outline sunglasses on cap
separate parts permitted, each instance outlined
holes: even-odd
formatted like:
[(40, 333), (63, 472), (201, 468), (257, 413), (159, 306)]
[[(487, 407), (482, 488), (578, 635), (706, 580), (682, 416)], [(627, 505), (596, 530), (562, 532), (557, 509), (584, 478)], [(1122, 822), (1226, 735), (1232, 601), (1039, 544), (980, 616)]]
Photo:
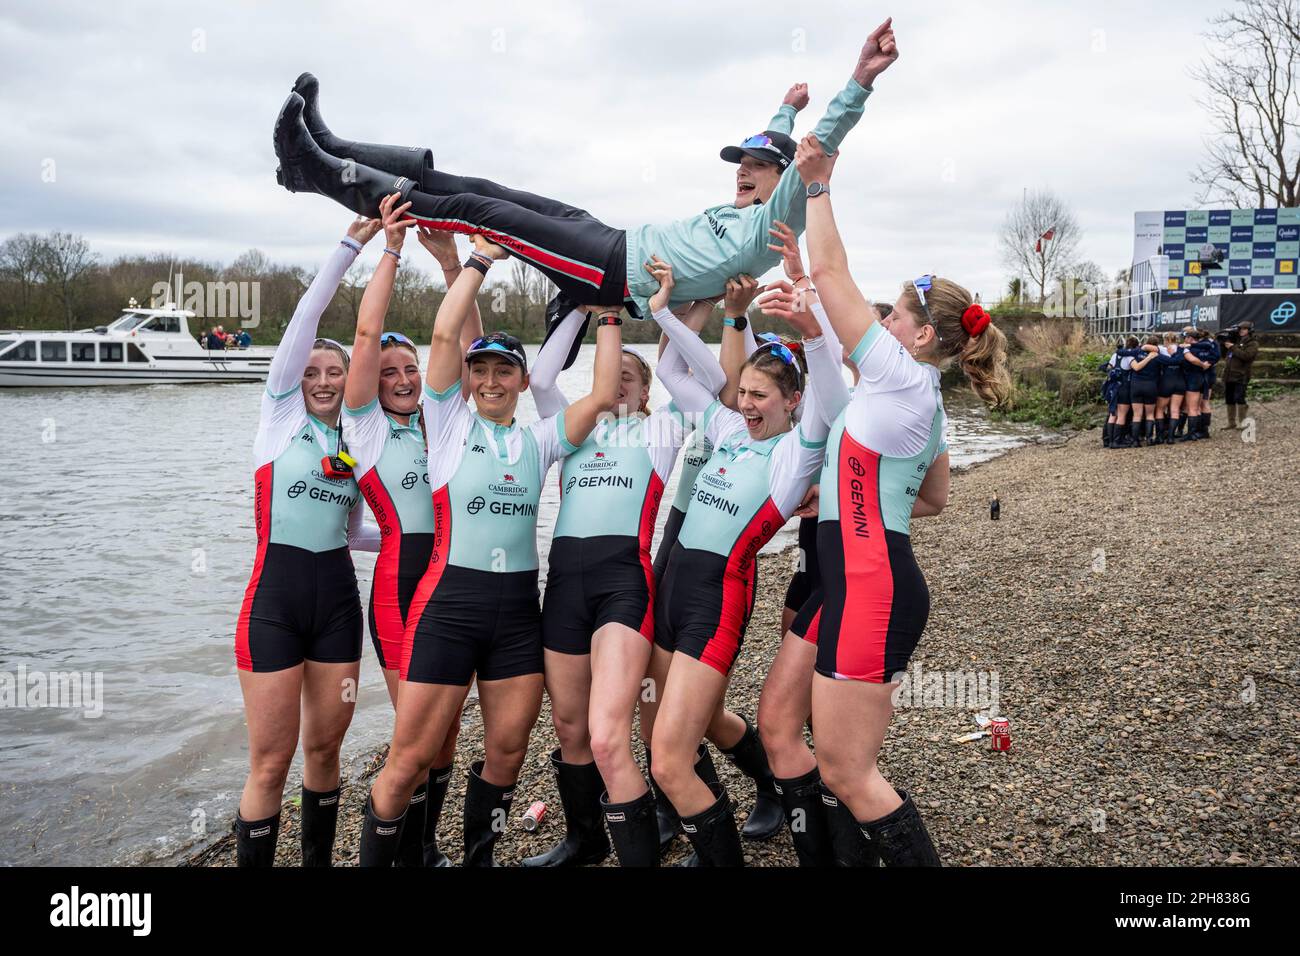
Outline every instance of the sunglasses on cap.
[(499, 353), (521, 367), (526, 369), (526, 359), (522, 345), (517, 338), (502, 332), (495, 332), (477, 339), (471, 344), (466, 356), (466, 362), (485, 353)]
[(942, 342), (942, 338), (937, 325), (934, 321), (928, 308), (926, 293), (932, 289), (933, 276), (928, 274), (911, 281), (912, 285), (917, 294), (926, 318), (926, 322), (934, 328), (937, 340)]
[(381, 346), (393, 342), (414, 347), (413, 341), (408, 337), (400, 333), (394, 332), (385, 332), (381, 334), (380, 341)]

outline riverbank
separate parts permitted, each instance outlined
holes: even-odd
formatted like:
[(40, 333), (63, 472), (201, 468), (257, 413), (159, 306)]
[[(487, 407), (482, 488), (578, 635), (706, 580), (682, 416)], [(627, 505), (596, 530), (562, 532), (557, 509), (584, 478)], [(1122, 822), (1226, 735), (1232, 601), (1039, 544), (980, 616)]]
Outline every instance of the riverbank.
[[(1142, 449), (1105, 451), (1095, 428), (1062, 442), (1028, 446), (953, 476), (950, 504), (943, 515), (914, 523), (914, 547), (933, 594), (930, 623), (913, 663), (924, 671), (996, 676), (1000, 712), (1010, 720), (1013, 749), (1005, 754), (953, 739), (977, 729), (972, 707), (900, 708), (880, 761), (888, 779), (913, 790), (948, 865), (1293, 865), (1300, 861), (1300, 776), (1298, 762), (1300, 575), (1293, 558), (1300, 529), (1294, 463), (1300, 460), (1300, 395), (1257, 406), (1253, 443), (1224, 430), (1220, 405), (1212, 441)], [(555, 739), (544, 708), (518, 787), (514, 816), (496, 854), (509, 865), (550, 845), (563, 832), (558, 797), (546, 759)], [(790, 558), (763, 558), (762, 590), (728, 698), (732, 708), (751, 715), (779, 638), (779, 615)], [(458, 765), (441, 830), (442, 846), (457, 860), (464, 767), (481, 748), (481, 724), (473, 708), (466, 715)], [(357, 832), (369, 778), (383, 759), (378, 755), (344, 793), (336, 861), (355, 864)], [(789, 839), (784, 832), (769, 844), (745, 846), (751, 865), (794, 865)], [(277, 864), (298, 864), (297, 810), (287, 804)], [(743, 817), (753, 793), (728, 763), (714, 759)], [(190, 860), (196, 865), (232, 865), (233, 843), (229, 836)], [(534, 835), (518, 825), (523, 809), (540, 798), (554, 811)], [(995, 488), (1001, 501), (1001, 521), (990, 522), (988, 501)], [(670, 860), (685, 854), (680, 837)]]

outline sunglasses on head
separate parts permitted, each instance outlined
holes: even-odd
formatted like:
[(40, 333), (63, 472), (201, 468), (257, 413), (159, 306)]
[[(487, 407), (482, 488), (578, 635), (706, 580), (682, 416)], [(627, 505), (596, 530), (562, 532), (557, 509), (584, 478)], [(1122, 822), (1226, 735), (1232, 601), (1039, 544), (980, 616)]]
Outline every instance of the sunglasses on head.
[(393, 342), (414, 347), (412, 340), (403, 334), (395, 332), (384, 332), (380, 338), (380, 342), (381, 346)]
[(912, 280), (912, 285), (917, 294), (925, 315), (927, 323), (934, 328), (937, 340), (943, 342), (937, 325), (934, 321), (928, 308), (926, 293), (931, 290), (933, 275), (927, 275)]
[[(754, 354), (765, 351), (770, 353), (794, 368), (799, 384), (800, 390), (802, 390), (803, 374), (794, 353), (789, 347), (778, 339), (774, 341), (766, 340), (759, 345)], [(763, 335), (770, 335), (773, 333), (766, 333)]]

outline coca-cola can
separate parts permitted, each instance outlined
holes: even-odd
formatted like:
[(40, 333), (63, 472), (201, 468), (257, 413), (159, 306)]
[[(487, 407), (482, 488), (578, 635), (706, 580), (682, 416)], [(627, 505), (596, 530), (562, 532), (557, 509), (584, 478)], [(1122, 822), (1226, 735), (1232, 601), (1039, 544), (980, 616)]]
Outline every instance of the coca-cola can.
[(523, 825), (525, 830), (529, 832), (533, 832), (537, 830), (548, 809), (543, 801), (536, 801), (528, 808), (523, 817)]
[(1009, 722), (1005, 717), (994, 717), (990, 723), (990, 749), (994, 751), (1009, 751), (1011, 747), (1011, 740)]

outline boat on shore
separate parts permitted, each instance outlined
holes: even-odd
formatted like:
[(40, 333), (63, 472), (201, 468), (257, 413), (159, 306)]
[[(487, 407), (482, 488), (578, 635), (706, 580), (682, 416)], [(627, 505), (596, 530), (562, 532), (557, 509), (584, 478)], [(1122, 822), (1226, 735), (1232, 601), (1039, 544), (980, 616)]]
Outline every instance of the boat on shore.
[(0, 331), (0, 387), (51, 387), (266, 381), (275, 347), (206, 349), (191, 332), (189, 323), (196, 313), (166, 305), (161, 308), (140, 308), (132, 302), (111, 325), (73, 332), (27, 331)]

